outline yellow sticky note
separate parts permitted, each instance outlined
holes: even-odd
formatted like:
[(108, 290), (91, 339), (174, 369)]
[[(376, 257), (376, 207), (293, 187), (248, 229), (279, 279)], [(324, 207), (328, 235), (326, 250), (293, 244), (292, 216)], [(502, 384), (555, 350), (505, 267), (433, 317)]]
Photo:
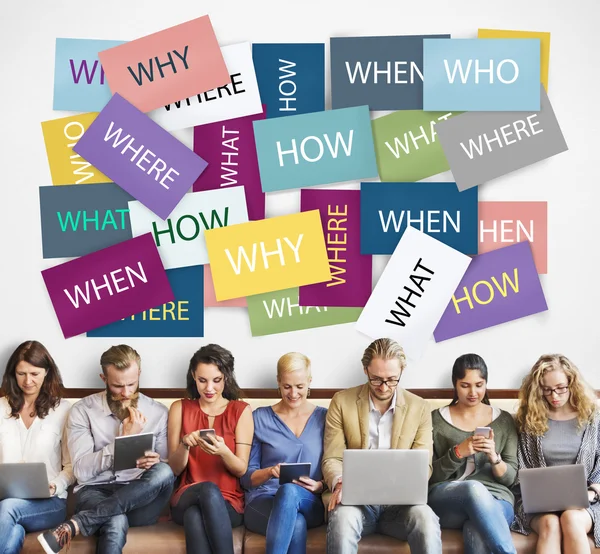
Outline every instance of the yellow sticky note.
[(207, 230), (205, 236), (216, 296), (218, 301), (264, 293), (331, 280), (329, 264), (320, 217), (319, 209), (305, 212)]
[(549, 60), (550, 58), (550, 42), (551, 34), (548, 32), (520, 31), (510, 30), (482, 29), (478, 29), (478, 38), (504, 38), (533, 39), (539, 39), (541, 47), (540, 68), (540, 80), (547, 93), (548, 89)]
[(97, 116), (98, 112), (91, 112), (42, 122), (42, 128), (51, 175), (52, 183), (56, 185), (105, 183), (111, 180), (76, 153), (72, 149)]

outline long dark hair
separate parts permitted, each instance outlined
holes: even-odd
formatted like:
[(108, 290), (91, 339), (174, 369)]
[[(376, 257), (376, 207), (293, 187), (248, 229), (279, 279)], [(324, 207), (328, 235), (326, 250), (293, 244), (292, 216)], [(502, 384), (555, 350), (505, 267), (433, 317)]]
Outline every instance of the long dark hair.
[[(459, 356), (455, 361), (452, 370), (452, 382), (454, 390), (454, 396), (450, 405), (454, 405), (458, 403), (458, 396), (456, 386), (458, 380), (465, 378), (467, 370), (478, 370), (480, 373), (487, 386), (488, 376), (488, 369), (486, 364), (482, 357), (474, 353), (470, 353)], [(485, 404), (489, 405), (490, 403), (486, 385), (486, 392), (482, 401)]]
[(1, 389), (7, 400), (11, 409), (11, 417), (19, 419), (19, 414), (24, 404), (24, 394), (17, 382), (16, 375), (16, 369), (19, 363), (23, 361), (47, 371), (45, 378), (35, 403), (35, 415), (41, 419), (45, 418), (51, 409), (55, 409), (59, 404), (63, 394), (62, 380), (57, 366), (47, 349), (40, 342), (33, 340), (28, 340), (19, 345), (9, 358), (3, 377)]
[(200, 348), (191, 358), (187, 374), (186, 387), (188, 396), (192, 399), (196, 399), (200, 398), (196, 385), (194, 374), (199, 363), (216, 365), (224, 377), (224, 384), (223, 397), (229, 400), (239, 400), (241, 396), (241, 391), (235, 378), (234, 367), (234, 357), (230, 351), (216, 344), (209, 344)]

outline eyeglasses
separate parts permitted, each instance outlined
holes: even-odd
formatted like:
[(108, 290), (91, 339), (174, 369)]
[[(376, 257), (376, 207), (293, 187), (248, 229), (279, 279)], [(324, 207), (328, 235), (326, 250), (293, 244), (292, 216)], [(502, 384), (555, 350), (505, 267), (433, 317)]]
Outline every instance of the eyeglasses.
[(569, 391), (569, 387), (567, 386), (560, 386), (562, 387), (558, 387), (550, 389), (542, 389), (542, 392), (544, 396), (550, 397), (554, 392), (558, 395), (562, 395)]
[(371, 378), (370, 375), (368, 379), (372, 386), (378, 387), (383, 386), (381, 385), (385, 384), (390, 388), (395, 388), (398, 384), (400, 379), (398, 378), (384, 379), (376, 377), (377, 378)]

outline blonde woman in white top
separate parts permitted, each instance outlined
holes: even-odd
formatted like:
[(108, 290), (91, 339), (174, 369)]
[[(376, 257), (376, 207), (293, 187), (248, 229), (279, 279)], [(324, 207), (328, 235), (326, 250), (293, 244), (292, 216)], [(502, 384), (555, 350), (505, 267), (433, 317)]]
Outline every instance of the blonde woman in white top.
[(63, 430), (70, 407), (68, 402), (61, 399), (62, 383), (57, 366), (45, 347), (37, 341), (26, 341), (17, 347), (8, 361), (2, 381), (2, 397), (0, 401), (0, 463), (46, 463), (51, 498), (35, 500), (9, 498), (0, 501), (0, 554), (17, 554), (21, 551), (26, 533), (54, 527), (66, 519), (66, 507), (67, 489), (75, 480), (66, 443), (63, 439)]

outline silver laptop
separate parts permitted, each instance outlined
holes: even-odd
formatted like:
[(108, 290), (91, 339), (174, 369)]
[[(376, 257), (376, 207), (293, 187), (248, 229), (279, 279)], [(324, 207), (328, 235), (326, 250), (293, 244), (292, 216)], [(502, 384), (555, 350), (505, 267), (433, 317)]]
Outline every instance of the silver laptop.
[(560, 511), (571, 509), (588, 508), (589, 504), (586, 475), (583, 464), (572, 464), (519, 470), (519, 478), (524, 511), (529, 514), (534, 513)]
[(342, 505), (408, 505), (427, 504), (429, 469), (429, 451), (421, 449), (405, 450), (345, 450), (343, 454), (343, 470)]
[(36, 499), (49, 498), (50, 496), (46, 467), (44, 463), (4, 463), (0, 465), (0, 500), (8, 498), (31, 499)]

